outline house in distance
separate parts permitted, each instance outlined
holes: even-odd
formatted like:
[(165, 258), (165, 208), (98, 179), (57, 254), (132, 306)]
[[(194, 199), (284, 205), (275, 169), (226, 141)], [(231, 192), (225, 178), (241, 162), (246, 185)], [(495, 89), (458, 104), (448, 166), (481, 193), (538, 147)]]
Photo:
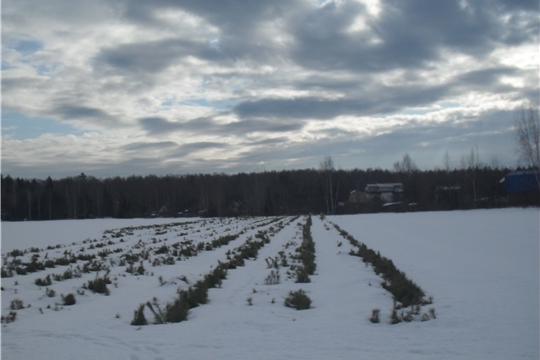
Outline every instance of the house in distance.
[(384, 183), (382, 184), (368, 184), (365, 189), (366, 199), (368, 200), (379, 199), (384, 202), (393, 202), (398, 200), (402, 197), (403, 193), (403, 183)]
[(540, 206), (540, 172), (535, 170), (518, 170), (507, 174), (503, 180), (505, 183), (505, 188), (510, 206)]
[(346, 212), (352, 213), (361, 212), (375, 212), (384, 210), (387, 211), (401, 211), (404, 190), (402, 183), (378, 183), (376, 184), (367, 184), (363, 192), (362, 191), (354, 190), (350, 192), (348, 201), (344, 210)]

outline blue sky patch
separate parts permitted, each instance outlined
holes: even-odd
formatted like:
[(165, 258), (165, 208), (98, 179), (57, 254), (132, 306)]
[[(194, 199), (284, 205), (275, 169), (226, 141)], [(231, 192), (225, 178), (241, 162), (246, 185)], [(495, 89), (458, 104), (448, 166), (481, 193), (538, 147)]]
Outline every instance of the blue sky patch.
[(11, 66), (7, 63), (8, 62), (3, 61), (1, 63), (1, 70), (9, 70), (9, 69), (13, 67)]
[(59, 63), (46, 63), (48, 64), (37, 65), (39, 66), (34, 66), (39, 75), (43, 75), (48, 74), (57, 70), (61, 64)]
[(453, 102), (443, 102), (439, 104), (441, 105), (440, 106), (444, 108), (450, 108), (459, 107), (460, 105), (459, 103)]
[(196, 104), (201, 106), (210, 107), (219, 110), (229, 110), (233, 108), (233, 107), (239, 103), (236, 99), (228, 99), (220, 101), (208, 101), (207, 99), (201, 98), (199, 99), (194, 99), (186, 103), (189, 104)]
[(39, 136), (47, 133), (63, 135), (70, 134), (82, 133), (82, 131), (76, 129), (75, 127), (62, 123), (50, 118), (40, 117), (29, 117), (18, 112), (8, 111), (2, 111), (2, 135), (10, 135), (14, 139), (21, 140), (38, 138)]
[(15, 47), (14, 45), (14, 49), (20, 53), (24, 55), (29, 55), (38, 51), (42, 49), (43, 47), (43, 43), (38, 41), (28, 40), (22, 40), (24, 41), (19, 41)]
[(428, 113), (433, 112), (433, 110), (406, 110), (400, 113), (410, 115), (424, 115)]

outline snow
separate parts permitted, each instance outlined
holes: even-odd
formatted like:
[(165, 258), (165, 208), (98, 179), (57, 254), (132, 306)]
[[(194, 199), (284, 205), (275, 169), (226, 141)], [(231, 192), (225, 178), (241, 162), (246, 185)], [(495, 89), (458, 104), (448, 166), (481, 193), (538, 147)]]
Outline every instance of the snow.
[[(125, 266), (112, 266), (110, 276), (118, 286), (109, 285), (110, 295), (93, 294), (86, 289), (84, 296), (76, 293), (96, 273), (84, 274), (79, 278), (51, 283), (57, 297), (50, 298), (34, 283), (35, 279), (64, 272), (68, 267), (62, 266), (31, 274), (2, 278), (2, 316), (9, 314), (11, 300), (18, 298), (32, 307), (18, 310), (16, 322), (2, 324), (2, 358), (107, 359), (235, 358), (348, 359), (372, 358), (427, 359), (539, 359), (539, 213), (537, 208), (445, 212), (332, 216), (323, 220), (313, 215), (312, 235), (315, 242), (317, 270), (310, 283), (299, 284), (286, 277), (287, 268), (280, 267), (281, 284), (267, 286), (264, 281), (270, 271), (264, 258), (275, 257), (281, 250), (291, 254), (301, 243), (301, 228), (307, 217), (284, 219), (285, 227), (270, 238), (271, 242), (260, 249), (256, 260), (247, 260), (244, 267), (230, 270), (221, 287), (209, 291), (209, 303), (190, 310), (188, 321), (164, 325), (130, 326), (137, 305), (157, 297), (162, 305), (175, 298), (177, 288), (188, 286), (177, 277), (184, 275), (192, 284), (226, 258), (226, 251), (235, 249), (260, 230), (278, 227), (269, 218), (229, 219), (181, 219), (186, 225), (135, 229), (132, 236), (124, 234), (122, 243), (106, 234), (115, 244), (104, 248), (124, 250), (106, 257), (116, 260), (140, 241), (153, 249), (187, 239), (207, 242), (222, 235), (247, 231), (227, 245), (169, 265), (152, 266), (149, 262), (143, 262), (148, 274), (137, 276), (125, 272)], [(85, 239), (101, 240), (105, 230), (130, 226), (168, 223), (177, 219), (97, 220), (2, 223), (2, 257), (14, 249), (41, 248), (40, 256), (57, 257), (69, 249), (76, 255), (84, 245), (86, 253), (93, 253)], [(389, 325), (392, 296), (380, 286), (381, 279), (357, 257), (347, 255), (352, 246), (333, 228), (332, 222), (389, 259), (428, 294), (434, 297), (434, 303), (423, 308), (435, 307), (437, 320)], [(310, 310), (297, 311), (282, 305), (288, 292), (302, 288), (313, 302)], [(76, 294), (77, 304), (53, 310), (45, 307), (61, 302), (60, 294)], [(369, 320), (373, 308), (381, 308), (381, 324), (372, 324)], [(151, 322), (153, 315), (146, 308), (145, 317)], [(160, 274), (167, 283), (161, 286), (158, 280)], [(58, 244), (66, 247), (45, 250)], [(250, 296), (254, 305), (246, 304)], [(157, 236), (158, 229), (167, 231)]]
[(188, 218), (176, 219), (159, 218), (149, 219), (115, 219), (110, 218), (106, 219), (68, 220), (38, 221), (12, 222), (2, 222), (1, 227), (2, 237), (1, 248), (2, 254), (17, 249), (25, 249), (34, 246), (44, 247), (83, 241), (88, 238), (100, 238), (105, 230), (115, 229), (132, 226), (167, 223), (193, 220)]

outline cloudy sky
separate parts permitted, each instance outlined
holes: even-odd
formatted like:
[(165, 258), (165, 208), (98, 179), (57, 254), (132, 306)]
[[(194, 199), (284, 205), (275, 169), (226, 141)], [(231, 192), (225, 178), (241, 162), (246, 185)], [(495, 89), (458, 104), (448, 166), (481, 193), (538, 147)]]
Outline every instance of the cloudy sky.
[(537, 106), (539, 98), (539, 4), (537, 0), (345, 0), (341, 1), (293, 0), (95, 0), (3, 0), (2, 5), (2, 174), (21, 177), (56, 178), (84, 173), (98, 177), (158, 174), (207, 173), (316, 168), (327, 154), (343, 169), (377, 167), (388, 169), (407, 152), (421, 169), (441, 167), (447, 151), (454, 166), (476, 145), (483, 163), (516, 166), (513, 112), (523, 106)]

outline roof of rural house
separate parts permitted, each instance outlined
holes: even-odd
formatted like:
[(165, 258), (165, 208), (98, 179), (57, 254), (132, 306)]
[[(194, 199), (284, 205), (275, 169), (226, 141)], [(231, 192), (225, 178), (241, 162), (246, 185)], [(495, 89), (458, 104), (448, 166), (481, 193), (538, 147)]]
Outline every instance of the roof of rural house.
[(367, 184), (366, 188), (365, 189), (366, 192), (373, 191), (379, 191), (384, 190), (396, 192), (401, 192), (403, 191), (403, 187), (402, 183), (381, 183), (379, 184)]
[(538, 177), (540, 174), (538, 171), (530, 170), (519, 171), (515, 171), (510, 173), (505, 176), (506, 192), (509, 193), (527, 192), (536, 191), (540, 190), (539, 186)]
[(159, 213), (169, 212), (167, 211), (169, 211), (166, 206), (162, 206), (159, 211)]

